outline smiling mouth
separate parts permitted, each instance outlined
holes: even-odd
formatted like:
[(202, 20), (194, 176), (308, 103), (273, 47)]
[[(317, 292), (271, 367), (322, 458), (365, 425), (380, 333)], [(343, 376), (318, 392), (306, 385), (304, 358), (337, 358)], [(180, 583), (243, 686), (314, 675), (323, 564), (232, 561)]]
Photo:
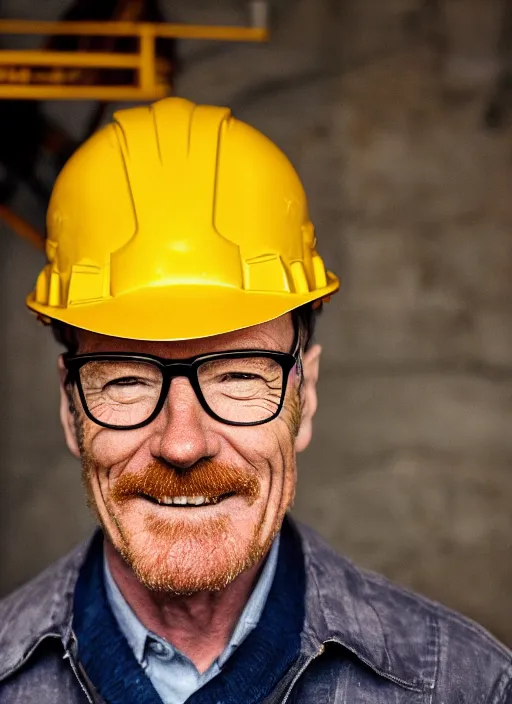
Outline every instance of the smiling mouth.
[(141, 495), (143, 498), (157, 505), (164, 506), (170, 506), (182, 508), (199, 507), (217, 504), (230, 497), (235, 495), (234, 491), (225, 494), (213, 497), (199, 496), (186, 496), (168, 497), (156, 498), (146, 494)]

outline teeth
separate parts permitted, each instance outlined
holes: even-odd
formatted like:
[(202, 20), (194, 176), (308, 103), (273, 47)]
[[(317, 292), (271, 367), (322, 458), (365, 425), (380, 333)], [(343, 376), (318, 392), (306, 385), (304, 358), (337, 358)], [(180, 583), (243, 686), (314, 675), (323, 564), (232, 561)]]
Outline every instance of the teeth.
[(167, 496), (160, 499), (157, 499), (159, 504), (164, 505), (189, 505), (198, 506), (208, 504), (214, 504), (218, 502), (219, 498), (217, 497), (193, 496), (191, 497), (182, 496), (174, 497), (169, 497)]

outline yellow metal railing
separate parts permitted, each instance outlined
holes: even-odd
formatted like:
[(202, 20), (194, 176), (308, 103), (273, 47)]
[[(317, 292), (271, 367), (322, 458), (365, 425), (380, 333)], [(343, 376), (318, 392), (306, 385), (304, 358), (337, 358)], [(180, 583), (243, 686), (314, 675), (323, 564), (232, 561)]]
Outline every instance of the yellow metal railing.
[[(157, 99), (168, 94), (170, 87), (158, 74), (158, 60), (155, 49), (156, 38), (192, 39), (249, 42), (260, 42), (268, 40), (268, 31), (264, 28), (131, 22), (46, 22), (19, 20), (0, 20), (0, 34), (46, 35), (124, 37), (138, 38), (138, 51), (134, 53), (112, 53), (93, 51), (11, 50), (0, 50), (0, 99), (78, 99), (108, 101), (139, 100), (143, 101)], [(133, 69), (137, 74), (136, 84), (106, 85), (91, 84), (80, 85), (82, 69)]]

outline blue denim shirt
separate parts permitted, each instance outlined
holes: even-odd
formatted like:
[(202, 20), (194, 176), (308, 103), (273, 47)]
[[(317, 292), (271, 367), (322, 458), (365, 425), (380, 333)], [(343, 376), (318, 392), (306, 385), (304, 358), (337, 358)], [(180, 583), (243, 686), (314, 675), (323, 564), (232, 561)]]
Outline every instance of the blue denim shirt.
[(199, 673), (192, 661), (167, 641), (145, 628), (127, 603), (113, 579), (106, 558), (104, 562), (105, 585), (108, 601), (120, 628), (131, 648), (137, 661), (143, 668), (162, 700), (164, 704), (183, 704), (192, 693), (196, 691), (218, 674), (231, 655), (255, 627), (259, 621), (273, 581), (276, 569), (280, 535), (274, 541), (257, 582), (249, 598), (236, 625), (229, 642), (223, 652), (204, 673)]
[[(304, 555), (306, 571), (305, 616), (299, 657), (263, 704), (512, 704), (512, 653), (480, 626), (454, 612), (391, 583), (383, 577), (361, 569), (337, 554), (308, 527), (297, 526)], [(91, 685), (77, 657), (76, 644), (72, 629), (74, 589), (88, 546), (84, 544), (8, 597), (0, 601), (0, 704), (105, 704)], [(110, 653), (98, 653), (98, 657), (108, 658)]]

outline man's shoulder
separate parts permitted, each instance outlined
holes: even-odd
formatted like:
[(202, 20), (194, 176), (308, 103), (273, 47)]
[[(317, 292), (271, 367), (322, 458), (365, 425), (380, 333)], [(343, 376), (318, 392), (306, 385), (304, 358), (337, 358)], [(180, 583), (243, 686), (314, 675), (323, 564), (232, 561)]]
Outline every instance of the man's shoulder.
[[(325, 619), (331, 632), (337, 635), (338, 641), (354, 652), (363, 660), (369, 660), (373, 669), (418, 687), (421, 681), (432, 688), (439, 682), (453, 682), (462, 676), (474, 681), (480, 679), (482, 685), (509, 691), (512, 702), (512, 652), (485, 629), (470, 619), (436, 602), (398, 585), (381, 575), (356, 565), (350, 560), (340, 555), (309, 527), (299, 525), (308, 571), (312, 576)], [(498, 697), (496, 702), (509, 701)]]
[(53, 562), (32, 578), (22, 584), (4, 597), (0, 599), (0, 623), (3, 624), (7, 615), (11, 612), (32, 604), (44, 596), (49, 596), (58, 585), (65, 586), (69, 578), (76, 574), (83, 561), (90, 540), (89, 538), (76, 546), (70, 551)]
[(457, 672), (460, 676), (465, 669), (468, 678), (481, 676), (490, 680), (506, 682), (512, 695), (512, 652), (485, 628), (470, 618), (438, 602), (398, 585), (381, 575), (368, 570), (355, 567), (360, 573), (365, 581), (368, 597), (386, 630), (395, 634), (394, 642), (400, 641), (410, 648), (415, 634), (423, 636), (423, 645), (436, 656), (437, 677), (453, 681)]
[(72, 603), (74, 588), (79, 570), (90, 542), (86, 540), (69, 553), (56, 561), (36, 576), (0, 600), (0, 679), (20, 665), (27, 654), (45, 637), (52, 636), (64, 637), (72, 612)]

